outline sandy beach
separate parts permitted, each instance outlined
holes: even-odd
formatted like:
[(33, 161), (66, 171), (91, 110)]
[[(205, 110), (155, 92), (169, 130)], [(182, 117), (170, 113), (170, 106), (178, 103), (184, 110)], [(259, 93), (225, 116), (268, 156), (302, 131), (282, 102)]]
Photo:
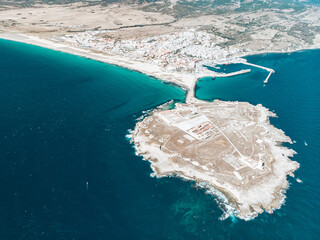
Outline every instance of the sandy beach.
[[(188, 180), (194, 181), (201, 187), (205, 188), (211, 194), (220, 196), (226, 207), (224, 218), (231, 214), (235, 214), (236, 216), (245, 220), (249, 220), (254, 218), (265, 210), (272, 213), (274, 209), (280, 208), (284, 202), (285, 196), (285, 192), (289, 185), (286, 179), (287, 175), (291, 175), (299, 166), (296, 162), (292, 162), (288, 157), (292, 157), (295, 152), (287, 148), (279, 147), (278, 142), (291, 142), (290, 138), (284, 135), (282, 131), (269, 124), (269, 116), (274, 116), (274, 114), (261, 106), (253, 106), (248, 103), (233, 103), (229, 102), (227, 106), (237, 108), (243, 104), (248, 104), (249, 108), (253, 107), (260, 113), (261, 117), (260, 124), (274, 136), (265, 140), (275, 161), (272, 166), (274, 172), (263, 178), (268, 184), (265, 184), (260, 181), (250, 189), (250, 187), (242, 188), (227, 181), (222, 181), (203, 172), (198, 170), (198, 164), (183, 166), (176, 162), (171, 161), (172, 156), (160, 150), (159, 147), (147, 143), (149, 139), (141, 135), (140, 131), (141, 125), (145, 120), (138, 122), (133, 135), (134, 142), (136, 146), (136, 153), (143, 156), (147, 160), (151, 161), (151, 167), (156, 177), (175, 176)], [(194, 98), (194, 87), (198, 78), (193, 74), (174, 72), (168, 72), (164, 69), (156, 65), (127, 58), (123, 56), (116, 56), (93, 52), (89, 49), (78, 48), (73, 46), (39, 38), (39, 37), (18, 33), (1, 33), (0, 38), (38, 46), (80, 56), (115, 65), (146, 74), (164, 81), (176, 84), (190, 91), (186, 98), (187, 103), (196, 104), (205, 104)], [(224, 102), (214, 101), (218, 105), (224, 105)], [(258, 194), (256, 193), (257, 189), (264, 189)], [(235, 175), (240, 179), (243, 178), (239, 175)], [(225, 114), (221, 112), (221, 117)], [(210, 105), (213, 103), (205, 103)], [(221, 196), (228, 196), (227, 198)]]
[[(237, 4), (229, 7), (231, 11), (213, 12), (209, 14), (200, 6), (202, 14), (196, 13), (191, 9), (187, 11), (186, 17), (179, 15), (179, 11), (172, 7), (181, 4), (171, 0), (168, 6), (158, 3), (154, 4), (129, 5), (110, 4), (106, 6), (99, 4), (76, 3), (57, 5), (37, 4), (24, 7), (3, 4), (0, 17), (0, 38), (27, 43), (100, 61), (137, 71), (162, 80), (176, 84), (186, 89), (190, 89), (194, 87), (196, 79), (204, 73), (205, 69), (201, 67), (201, 62), (213, 62), (223, 60), (227, 62), (233, 59), (249, 55), (273, 52), (287, 52), (320, 47), (319, 18), (320, 7), (314, 7), (281, 9), (269, 8), (264, 11), (234, 12), (232, 8), (238, 8)], [(163, 9), (162, 11), (156, 10), (155, 5)]]
[[(24, 43), (80, 56), (140, 72), (169, 83), (175, 84), (188, 91), (185, 104), (180, 108), (186, 108), (181, 115), (197, 105), (197, 111), (201, 108), (208, 108), (217, 114), (210, 116), (217, 125), (213, 124), (209, 128), (225, 129), (218, 133), (226, 138), (220, 136), (216, 150), (224, 144), (230, 151), (227, 161), (223, 154), (215, 160), (221, 168), (215, 168), (207, 162), (205, 154), (196, 161), (195, 153), (184, 156), (185, 152), (164, 151), (161, 136), (148, 134), (144, 127), (152, 117), (148, 117), (137, 123), (133, 136), (137, 154), (149, 161), (156, 177), (175, 176), (194, 181), (214, 195), (228, 196), (230, 211), (240, 218), (247, 220), (252, 219), (264, 211), (272, 212), (284, 204), (285, 192), (288, 187), (287, 175), (291, 175), (299, 167), (298, 163), (289, 159), (295, 152), (278, 144), (292, 141), (280, 130), (270, 124), (269, 117), (276, 116), (266, 108), (245, 103), (216, 101), (212, 104), (197, 100), (194, 96), (194, 91), (198, 78), (208, 76), (223, 76), (223, 74), (212, 73), (202, 66), (204, 62), (214, 64), (219, 61), (226, 63), (238, 61), (242, 57), (255, 54), (273, 53), (282, 53), (320, 47), (320, 35), (318, 31), (319, 8), (311, 8), (301, 12), (289, 12), (272, 9), (265, 13), (258, 11), (244, 16), (238, 13), (230, 13), (218, 15), (194, 16), (187, 18), (161, 13), (147, 12), (136, 6), (121, 8), (117, 6), (106, 7), (92, 6), (88, 7), (80, 4), (71, 4), (63, 6), (40, 6), (23, 9), (11, 9), (3, 10), (7, 17), (1, 16), (0, 38)], [(249, 159), (238, 150), (238, 155), (234, 155), (235, 144), (224, 136), (223, 131), (233, 134), (239, 130), (233, 128), (236, 124), (230, 120), (231, 116), (238, 116), (237, 123), (242, 121), (244, 138), (251, 139), (256, 148), (264, 146), (263, 150)], [(233, 139), (240, 144), (244, 140), (238, 136)], [(221, 173), (225, 178), (213, 175), (211, 171)], [(204, 151), (208, 155), (212, 150), (212, 141), (210, 147)], [(249, 69), (239, 71), (235, 74), (249, 73)], [(252, 124), (258, 129), (250, 135)], [(79, 22), (75, 22), (75, 17), (83, 16)], [(274, 71), (265, 68), (270, 73), (266, 81)], [(228, 169), (232, 164), (241, 166)], [(256, 139), (255, 135), (262, 135), (261, 139)], [(111, 16), (109, 20), (104, 19), (105, 15)], [(157, 122), (161, 122), (162, 117), (156, 118)], [(262, 164), (261, 155), (266, 158)], [(192, 134), (185, 139), (192, 139)], [(251, 114), (248, 121), (248, 110)], [(229, 164), (221, 163), (222, 159)], [(257, 18), (260, 25), (256, 26)], [(309, 22), (314, 23), (304, 27)], [(155, 136), (161, 139), (157, 142)], [(266, 171), (264, 164), (268, 167)]]
[(100, 53), (95, 53), (89, 50), (78, 48), (64, 44), (54, 42), (49, 40), (41, 39), (37, 37), (19, 33), (0, 33), (0, 38), (8, 40), (20, 42), (54, 50), (76, 55), (87, 58), (107, 63), (126, 68), (131, 70), (140, 72), (153, 77), (164, 81), (173, 83), (178, 85), (185, 89), (189, 89), (193, 85), (194, 78), (192, 75), (180, 73), (168, 73), (166, 72), (158, 66), (155, 65), (137, 61), (123, 57), (113, 56)]

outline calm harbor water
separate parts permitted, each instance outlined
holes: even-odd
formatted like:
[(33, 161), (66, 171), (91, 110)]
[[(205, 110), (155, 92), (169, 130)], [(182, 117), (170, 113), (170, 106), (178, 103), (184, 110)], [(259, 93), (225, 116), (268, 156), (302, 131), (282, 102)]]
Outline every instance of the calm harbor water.
[(271, 121), (298, 142), (292, 146), (299, 154), (293, 158), (302, 164), (296, 175), (305, 183), (299, 184), (291, 178), (291, 187), (287, 194), (286, 204), (272, 215), (264, 214), (250, 222), (233, 219), (219, 221), (222, 214), (213, 197), (192, 187), (192, 183), (173, 178), (154, 179), (149, 176), (151, 170), (148, 163), (135, 156), (134, 150), (125, 137), (128, 129), (132, 129), (142, 112), (172, 99), (183, 101), (186, 93), (178, 88), (150, 78), (142, 74), (79, 57), (24, 44), (0, 40), (0, 183), (0, 239), (192, 239), (317, 239), (319, 234), (320, 184), (318, 165), (319, 159), (316, 153), (320, 146), (316, 138), (319, 134), (319, 83), (320, 71), (317, 65), (320, 59), (320, 50), (289, 54), (272, 54), (248, 57), (248, 61), (276, 69), (265, 88), (262, 82), (268, 73), (257, 69), (249, 74), (227, 79), (203, 79), (197, 85), (196, 95), (201, 99), (211, 100), (215, 99), (248, 101), (254, 104), (260, 103), (276, 112), (280, 118)]

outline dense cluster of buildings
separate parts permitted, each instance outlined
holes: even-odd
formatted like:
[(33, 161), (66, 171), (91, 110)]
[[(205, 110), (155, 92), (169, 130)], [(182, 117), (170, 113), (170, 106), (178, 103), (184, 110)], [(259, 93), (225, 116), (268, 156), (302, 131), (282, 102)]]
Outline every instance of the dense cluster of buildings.
[(155, 64), (164, 68), (169, 71), (193, 72), (196, 63), (203, 60), (207, 61), (230, 58), (240, 50), (230, 47), (225, 50), (216, 44), (224, 40), (218, 38), (212, 34), (202, 31), (192, 31), (180, 32), (145, 38), (140, 39), (122, 40), (118, 40), (102, 37), (105, 33), (101, 31), (87, 31), (78, 34), (66, 35), (59, 39), (63, 41), (78, 47), (94, 49), (118, 56), (125, 56), (135, 60), (144, 61)]

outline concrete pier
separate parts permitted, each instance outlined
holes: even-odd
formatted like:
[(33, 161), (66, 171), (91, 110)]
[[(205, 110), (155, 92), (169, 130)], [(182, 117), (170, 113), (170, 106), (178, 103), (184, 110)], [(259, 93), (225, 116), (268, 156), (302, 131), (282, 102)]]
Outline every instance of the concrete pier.
[[(229, 77), (247, 73), (251, 72), (251, 69), (244, 69), (242, 70), (229, 73), (219, 73), (204, 69), (203, 67), (200, 72), (201, 73), (197, 73), (197, 70), (198, 66), (196, 63), (195, 67), (194, 76), (194, 80), (187, 93), (186, 98), (186, 103), (191, 104), (193, 99), (195, 99), (194, 94), (195, 96), (195, 87), (197, 82), (200, 78), (207, 77), (213, 77), (211, 78), (220, 77)], [(275, 72), (273, 69), (254, 64), (250, 63), (249, 63), (244, 59), (238, 59), (233, 62), (234, 63), (241, 63), (250, 66), (259, 68), (268, 71), (269, 73), (267, 77), (264, 81), (264, 83), (267, 83), (271, 75)]]
[(215, 75), (215, 77), (229, 77), (238, 75), (247, 73), (251, 72), (251, 69), (244, 69), (242, 70), (230, 73), (218, 74)]
[(242, 62), (243, 64), (255, 67), (263, 69), (270, 72), (273, 71), (274, 73), (274, 70), (270, 68), (265, 67), (258, 65), (246, 62)]
[(210, 71), (201, 73), (202, 74), (198, 74), (197, 76), (198, 80), (199, 78), (208, 77), (214, 77), (212, 78), (219, 77), (229, 77), (238, 75), (247, 73), (251, 72), (251, 69), (245, 69), (241, 70), (229, 73), (219, 73)]
[(186, 103), (188, 103), (190, 104), (194, 98), (195, 93), (194, 90), (197, 82), (200, 78), (207, 77), (213, 77), (211, 78), (220, 77), (229, 77), (247, 73), (251, 72), (251, 69), (246, 69), (242, 70), (230, 73), (221, 73), (211, 72), (207, 72), (200, 74), (195, 74), (194, 79), (194, 80), (187, 93), (186, 99)]
[(268, 81), (271, 75), (274, 71), (270, 71), (267, 77), (264, 82), (264, 83), (268, 83)]
[(271, 74), (275, 72), (273, 69), (265, 67), (250, 63), (246, 62), (242, 62), (242, 64), (243, 64), (259, 68), (263, 69), (269, 72), (268, 76), (267, 77), (264, 81), (264, 83), (268, 83), (269, 77), (270, 79)]

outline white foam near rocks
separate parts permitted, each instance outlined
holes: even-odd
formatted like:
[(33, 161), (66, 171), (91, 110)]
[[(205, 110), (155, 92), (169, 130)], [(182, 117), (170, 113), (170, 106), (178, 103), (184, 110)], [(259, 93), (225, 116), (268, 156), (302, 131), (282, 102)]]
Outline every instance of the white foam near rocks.
[[(268, 145), (270, 153), (274, 159), (272, 166), (272, 175), (265, 177), (262, 181), (258, 181), (253, 187), (247, 188), (243, 188), (233, 185), (226, 181), (221, 181), (206, 171), (200, 163), (191, 159), (182, 158), (183, 162), (188, 162), (192, 163), (181, 165), (171, 159), (178, 156), (173, 153), (169, 153), (162, 151), (160, 146), (155, 144), (150, 144), (148, 137), (144, 136), (143, 131), (139, 130), (144, 121), (138, 122), (132, 134), (132, 138), (135, 144), (136, 154), (151, 162), (151, 167), (154, 171), (153, 176), (160, 177), (170, 176), (174, 175), (187, 180), (195, 181), (199, 187), (205, 188), (211, 194), (217, 197), (218, 204), (223, 204), (223, 209), (225, 213), (221, 220), (233, 215), (245, 220), (249, 220), (254, 218), (260, 213), (266, 211), (270, 213), (281, 207), (285, 200), (285, 193), (289, 185), (287, 179), (287, 175), (299, 168), (299, 163), (289, 160), (295, 153), (295, 151), (279, 145), (279, 143), (286, 142), (292, 143), (290, 138), (285, 135), (283, 131), (272, 126), (269, 121), (269, 117), (274, 117), (277, 115), (260, 105), (253, 106), (260, 114), (258, 120), (259, 124), (265, 129), (266, 134), (261, 137), (263, 142)], [(236, 102), (227, 102), (226, 104), (230, 107), (234, 104), (241, 104)], [(226, 199), (225, 193), (232, 199), (232, 204)], [(224, 104), (225, 102), (218, 101), (214, 103), (205, 103), (208, 104)], [(234, 173), (239, 180), (243, 178), (239, 173)], [(221, 188), (221, 191), (216, 190)]]

